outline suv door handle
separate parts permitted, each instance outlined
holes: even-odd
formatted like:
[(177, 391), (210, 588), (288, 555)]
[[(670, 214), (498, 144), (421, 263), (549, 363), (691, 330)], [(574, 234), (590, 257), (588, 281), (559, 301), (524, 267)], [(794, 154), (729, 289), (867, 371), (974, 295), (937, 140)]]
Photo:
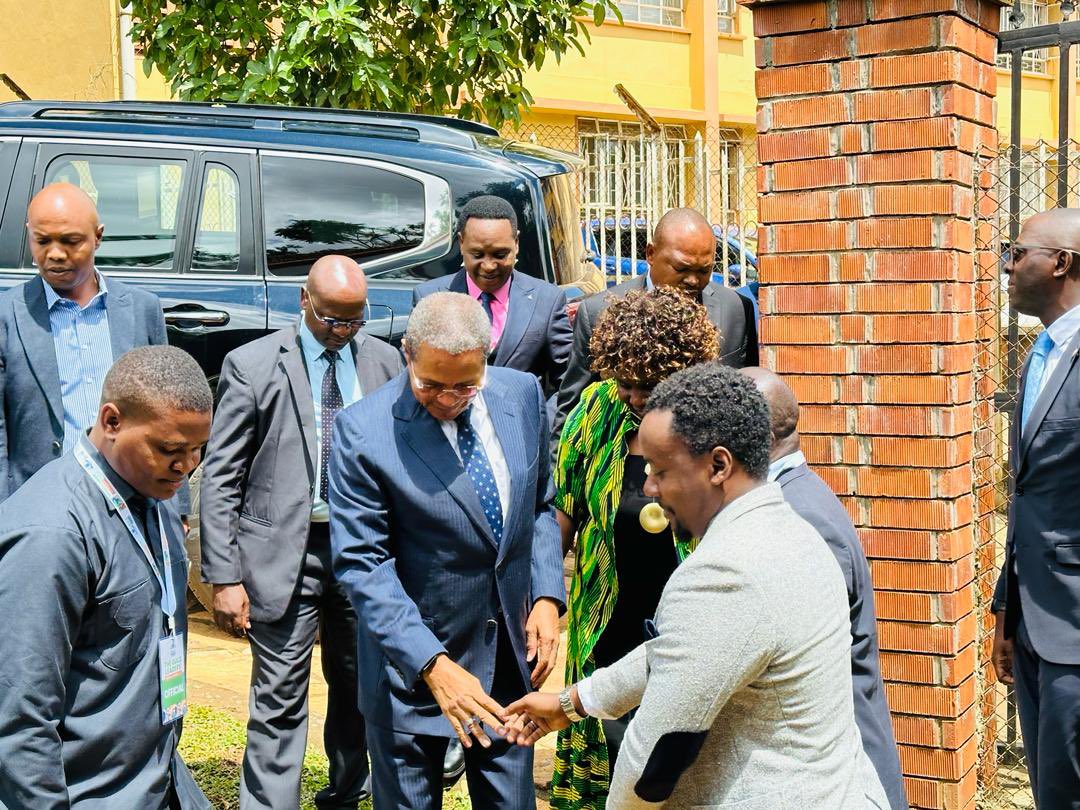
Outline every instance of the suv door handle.
[(231, 320), (228, 312), (217, 310), (210, 310), (199, 307), (194, 309), (174, 307), (164, 311), (164, 316), (167, 324), (181, 328), (197, 328), (197, 326), (224, 326)]

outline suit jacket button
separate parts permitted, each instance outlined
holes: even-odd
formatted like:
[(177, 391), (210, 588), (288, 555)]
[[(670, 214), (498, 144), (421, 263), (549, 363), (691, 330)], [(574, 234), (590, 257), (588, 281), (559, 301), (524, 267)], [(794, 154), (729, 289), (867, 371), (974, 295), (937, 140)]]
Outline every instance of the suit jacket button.
[(1024, 491), (1023, 487), (1016, 487), (1015, 491), (1015, 495), (1018, 496), (1023, 496), (1024, 492)]
[(498, 625), (497, 621), (493, 618), (489, 618), (487, 621), (487, 627), (490, 629), (496, 629)]
[(59, 453), (62, 448), (61, 442), (55, 439), (52, 444), (52, 449), (54, 453)]

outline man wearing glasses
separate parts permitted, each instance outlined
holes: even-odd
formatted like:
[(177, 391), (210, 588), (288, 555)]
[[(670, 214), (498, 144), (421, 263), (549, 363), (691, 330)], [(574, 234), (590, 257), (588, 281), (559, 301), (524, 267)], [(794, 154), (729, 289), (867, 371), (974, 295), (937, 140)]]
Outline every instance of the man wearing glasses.
[(1018, 401), (1012, 415), (1009, 445), (1013, 488), (1005, 557), (992, 604), (996, 620), (993, 659), (999, 681), (1014, 684), (1026, 759), (1037, 808), (1080, 808), (1080, 748), (1076, 734), (1080, 726), (1080, 512), (1077, 508), (1077, 492), (1080, 488), (1080, 277), (1080, 209), (1055, 209), (1032, 216), (1024, 224), (1005, 264), (1010, 306), (1017, 312), (1039, 317), (1045, 329), (1038, 335), (1021, 372)]
[(314, 263), (300, 297), (301, 317), (297, 324), (232, 351), (225, 359), (218, 388), (220, 398), (208, 446), (201, 488), (201, 545), (203, 578), (214, 585), (214, 619), (225, 632), (248, 637), (254, 660), (240, 802), (242, 808), (298, 808), (300, 801), (301, 772), (307, 737), (307, 697), (313, 644), (318, 633), (330, 700), (323, 735), (330, 764), (330, 785), (315, 798), (319, 808), (354, 808), (369, 792), (364, 720), (357, 707), (356, 617), (342, 588), (333, 578), (330, 555), (327, 467), (335, 416), (341, 409), (369, 395), (402, 370), (400, 355), (393, 347), (362, 333), (368, 287), (361, 268), (348, 257), (329, 255)]
[(441, 807), (442, 767), (449, 740), (456, 737), (464, 747), (469, 794), (475, 807), (535, 808), (531, 754), (502, 740), (502, 707), (541, 685), (554, 666), (558, 645), (558, 617), (565, 604), (559, 533), (552, 504), (553, 492), (545, 441), (549, 431), (543, 394), (535, 375), (485, 364), (491, 342), (491, 324), (480, 303), (461, 293), (437, 292), (422, 299), (411, 314), (404, 340), (409, 373), (345, 410), (337, 421), (330, 470), (331, 531), (335, 573), (359, 614), (360, 705), (366, 719), (376, 810)]

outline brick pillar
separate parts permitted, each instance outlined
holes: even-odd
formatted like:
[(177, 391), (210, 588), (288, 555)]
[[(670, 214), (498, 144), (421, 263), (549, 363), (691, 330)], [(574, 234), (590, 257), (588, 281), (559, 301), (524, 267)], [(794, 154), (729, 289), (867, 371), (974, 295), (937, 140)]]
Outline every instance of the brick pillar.
[(1000, 3), (995, 0), (740, 0), (753, 9), (757, 51), (760, 236), (764, 362), (787, 378), (803, 405), (800, 425), (805, 455), (842, 498), (857, 527), (872, 566), (884, 676), (910, 802), (917, 808), (974, 808), (978, 738), (973, 447), (974, 367), (977, 346), (974, 154), (996, 145), (994, 60)]

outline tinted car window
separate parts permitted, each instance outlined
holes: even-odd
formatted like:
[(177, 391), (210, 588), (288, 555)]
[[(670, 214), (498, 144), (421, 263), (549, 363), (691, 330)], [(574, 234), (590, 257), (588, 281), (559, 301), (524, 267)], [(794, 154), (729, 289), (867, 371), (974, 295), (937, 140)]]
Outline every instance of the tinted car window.
[(423, 184), (394, 172), (345, 162), (265, 156), (261, 163), (263, 210), (267, 266), (270, 272), (279, 276), (304, 276), (315, 260), (324, 255), (338, 253), (360, 260), (384, 256), (416, 247), (422, 242), (424, 233), (425, 201)]
[(238, 213), (239, 181), (232, 170), (222, 164), (207, 164), (191, 266), (193, 270), (224, 272), (236, 271), (239, 267), (239, 220)]
[(95, 256), (96, 265), (107, 267), (139, 267), (167, 270), (173, 269), (178, 212), (186, 169), (186, 162), (151, 159), (67, 155), (50, 162), (44, 183), (67, 182), (80, 186), (95, 203), (105, 230), (101, 245)]

